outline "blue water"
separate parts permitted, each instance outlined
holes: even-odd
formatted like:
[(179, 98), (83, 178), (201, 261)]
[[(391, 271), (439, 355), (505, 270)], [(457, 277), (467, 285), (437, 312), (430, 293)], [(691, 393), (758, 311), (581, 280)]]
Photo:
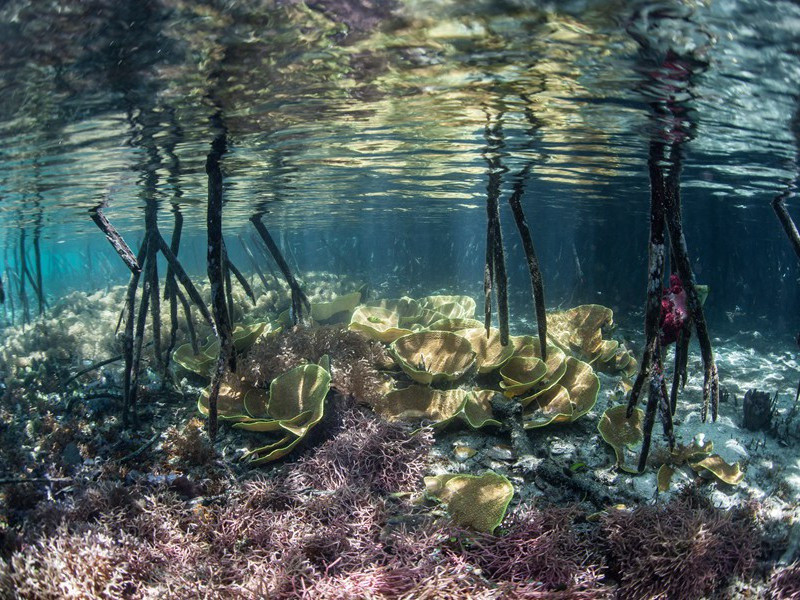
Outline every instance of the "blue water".
[[(541, 261), (549, 308), (597, 301), (640, 324), (645, 290), (649, 195), (647, 145), (666, 125), (653, 104), (670, 95), (678, 110), (685, 156), (681, 184), (686, 235), (698, 280), (712, 287), (707, 309), (712, 330), (757, 329), (792, 337), (800, 327), (799, 266), (768, 204), (796, 175), (793, 124), (800, 71), (796, 33), (800, 9), (791, 2), (727, 1), (710, 3), (506, 2), (389, 2), (370, 7), (346, 3), (230, 5), (215, 9), (166, 1), (156, 2), (6, 3), (0, 12), (3, 35), (0, 74), (4, 100), (0, 115), (0, 243), (5, 288), (14, 295), (21, 231), (25, 229), (27, 260), (32, 265), (32, 238), (40, 238), (44, 288), (49, 304), (71, 289), (98, 289), (126, 281), (127, 272), (86, 213), (104, 200), (107, 215), (135, 251), (143, 238), (143, 206), (155, 202), (164, 237), (171, 231), (173, 206), (186, 217), (181, 258), (194, 276), (205, 276), (206, 155), (219, 122), (227, 129), (228, 147), (222, 161), (225, 191), (224, 226), (232, 259), (249, 270), (238, 237), (250, 243), (254, 232), (247, 219), (259, 206), (268, 210), (265, 221), (301, 274), (311, 270), (351, 274), (390, 295), (445, 290), (480, 295), (485, 235), (487, 115), (503, 123), (501, 214), (509, 264), (513, 319), (532, 319), (525, 264), (506, 199), (522, 166), (531, 165), (523, 202)], [(691, 78), (668, 89), (653, 84), (653, 73), (669, 52), (693, 59)]]

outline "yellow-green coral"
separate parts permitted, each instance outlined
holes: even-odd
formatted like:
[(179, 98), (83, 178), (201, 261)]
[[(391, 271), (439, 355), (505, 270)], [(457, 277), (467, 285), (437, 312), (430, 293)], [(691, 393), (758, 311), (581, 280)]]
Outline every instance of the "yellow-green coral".
[(447, 510), (454, 522), (462, 526), (471, 528), (481, 532), (492, 533), (502, 521), (514, 492), (513, 486), (506, 477), (490, 471), (480, 476), (460, 474), (453, 474), (425, 477), (426, 493), (447, 505)]
[(394, 341), (389, 350), (404, 372), (412, 379), (420, 383), (427, 384), (444, 381), (456, 381), (465, 375), (475, 364), (476, 356), (468, 340), (452, 332), (438, 331), (423, 331), (404, 336)]
[(399, 313), (387, 308), (363, 305), (356, 308), (351, 318), (349, 326), (351, 330), (358, 331), (371, 339), (383, 342), (390, 343), (403, 336), (409, 334), (411, 330), (401, 326)]
[(521, 395), (527, 392), (546, 376), (548, 371), (547, 366), (540, 358), (532, 357), (522, 357), (519, 356), (510, 358), (499, 372), (503, 380), (499, 384), (507, 397), (512, 397)]
[(644, 412), (635, 407), (630, 419), (626, 417), (627, 405), (617, 405), (605, 411), (598, 424), (598, 430), (603, 438), (614, 450), (618, 468), (625, 471), (634, 473), (639, 472), (625, 464), (625, 450), (640, 444), (643, 438), (643, 431), (642, 427)]
[(320, 365), (307, 364), (296, 367), (274, 379), (271, 384), (269, 396), (266, 402), (261, 398), (248, 401), (242, 400), (243, 405), (252, 411), (250, 418), (242, 418), (234, 427), (251, 431), (266, 432), (282, 432), (281, 439), (266, 446), (255, 449), (247, 453), (243, 458), (258, 456), (251, 464), (258, 464), (275, 460), (289, 453), (322, 418), (324, 410), (324, 402), (330, 387), (330, 373)]
[(514, 346), (510, 343), (505, 346), (501, 345), (499, 330), (491, 328), (487, 337), (486, 328), (481, 327), (459, 331), (459, 334), (468, 340), (476, 354), (476, 364), (479, 373), (483, 374), (491, 372), (502, 367), (514, 354)]
[(434, 389), (424, 385), (411, 385), (411, 386), (389, 392), (373, 408), (379, 414), (390, 421), (410, 421), (414, 422), (427, 421), (437, 424), (443, 424), (456, 417), (463, 408), (468, 394), (465, 390), (457, 389), (444, 391)]

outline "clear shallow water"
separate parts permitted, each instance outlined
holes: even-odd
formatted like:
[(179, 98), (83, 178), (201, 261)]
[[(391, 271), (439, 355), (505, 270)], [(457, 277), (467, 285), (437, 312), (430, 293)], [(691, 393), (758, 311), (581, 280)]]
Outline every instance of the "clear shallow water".
[[(665, 122), (653, 119), (652, 104), (671, 94), (682, 115), (678, 128), (686, 131), (682, 185), (686, 232), (698, 279), (713, 289), (708, 308), (712, 328), (743, 327), (793, 336), (800, 325), (798, 265), (768, 204), (794, 176), (795, 139), (791, 127), (800, 75), (797, 35), (800, 8), (789, 2), (731, 1), (702, 3), (545, 2), (235, 2), (208, 4), (164, 2), (9, 2), (1, 10), (0, 232), (6, 270), (18, 271), (20, 238), (24, 229), (28, 254), (34, 237), (41, 238), (45, 287), (51, 299), (75, 287), (95, 288), (126, 279), (126, 271), (86, 214), (101, 201), (108, 201), (106, 214), (135, 249), (142, 238), (146, 202), (157, 203), (162, 232), (169, 233), (175, 206), (186, 218), (182, 258), (197, 276), (204, 274), (206, 177), (204, 163), (216, 130), (210, 118), (216, 113), (227, 131), (224, 226), (233, 259), (248, 265), (237, 238), (253, 236), (248, 217), (260, 207), (269, 211), (265, 221), (299, 268), (353, 273), (391, 292), (447, 289), (479, 295), (484, 248), (487, 171), (486, 117), (502, 122), (502, 212), (516, 318), (530, 314), (525, 267), (505, 199), (525, 164), (532, 170), (523, 200), (543, 268), (549, 307), (597, 300), (638, 322), (644, 295), (649, 197), (647, 146)], [(699, 59), (688, 83), (654, 87), (653, 67), (669, 50)]]

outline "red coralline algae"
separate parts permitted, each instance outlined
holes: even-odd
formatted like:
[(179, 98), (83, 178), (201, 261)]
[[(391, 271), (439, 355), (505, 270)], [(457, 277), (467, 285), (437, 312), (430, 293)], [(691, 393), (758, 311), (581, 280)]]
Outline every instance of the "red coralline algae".
[(660, 336), (662, 345), (667, 345), (676, 341), (679, 333), (682, 329), (688, 317), (687, 302), (686, 292), (679, 278), (675, 273), (670, 276), (670, 285), (663, 293), (661, 303)]

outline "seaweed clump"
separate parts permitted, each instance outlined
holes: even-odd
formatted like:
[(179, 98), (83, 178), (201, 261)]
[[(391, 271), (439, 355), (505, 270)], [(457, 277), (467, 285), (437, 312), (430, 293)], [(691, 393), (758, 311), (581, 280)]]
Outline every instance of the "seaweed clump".
[(195, 417), (189, 420), (181, 429), (170, 427), (165, 433), (165, 440), (163, 448), (170, 461), (174, 460), (177, 464), (192, 466), (200, 466), (205, 465), (212, 461), (215, 455), (214, 449), (204, 431), (204, 422)]
[(331, 386), (342, 395), (350, 397), (363, 404), (372, 405), (378, 402), (386, 391), (386, 379), (377, 368), (391, 364), (391, 360), (381, 344), (340, 326), (320, 326), (311, 328), (297, 327), (271, 336), (263, 336), (251, 348), (241, 362), (238, 374), (251, 385), (262, 387), (278, 376), (297, 366), (308, 363), (317, 363), (325, 354), (330, 357)]
[(509, 582), (520, 587), (516, 590), (519, 594), (538, 592), (542, 594), (560, 592), (564, 598), (595, 598), (608, 596), (609, 590), (604, 584), (603, 559), (593, 547), (590, 538), (575, 526), (581, 514), (576, 505), (562, 507), (550, 507), (540, 508), (521, 506), (508, 517), (503, 524), (505, 531), (500, 535), (483, 534), (471, 535), (470, 543), (463, 552), (467, 560), (478, 566), (491, 580)]
[(342, 412), (340, 430), (317, 448), (314, 453), (297, 460), (287, 480), (293, 488), (337, 489), (343, 487), (360, 487), (384, 494), (413, 490), (418, 486), (427, 467), (427, 458), (434, 441), (430, 430), (421, 430), (410, 436), (406, 426), (393, 424), (363, 410), (354, 408)]
[(792, 564), (775, 570), (770, 577), (769, 593), (769, 597), (775, 600), (795, 600), (800, 598), (800, 562), (796, 562)]
[(744, 507), (726, 511), (714, 507), (709, 499), (688, 491), (669, 504), (661, 506), (642, 506), (632, 510), (611, 510), (602, 519), (601, 528), (607, 549), (611, 571), (618, 577), (621, 597), (634, 599), (665, 598), (701, 598), (719, 589), (734, 577), (746, 575), (754, 569), (758, 557), (759, 537), (753, 507)]

